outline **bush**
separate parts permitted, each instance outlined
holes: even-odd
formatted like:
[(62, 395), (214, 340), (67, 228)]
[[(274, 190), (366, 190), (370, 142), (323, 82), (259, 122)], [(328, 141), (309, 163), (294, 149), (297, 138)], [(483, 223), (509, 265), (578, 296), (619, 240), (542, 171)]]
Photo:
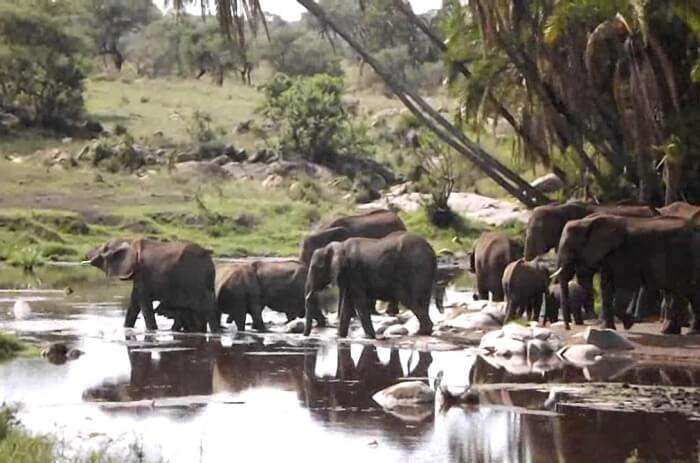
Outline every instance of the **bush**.
[(275, 71), (292, 76), (311, 76), (317, 74), (326, 74), (334, 76), (342, 76), (343, 72), (340, 57), (336, 55), (332, 47), (320, 37), (305, 34), (291, 28), (287, 28), (280, 31), (273, 36), (270, 43), (262, 53), (262, 57), (267, 60)]
[(370, 150), (371, 144), (366, 127), (356, 121), (344, 110), (341, 99), (344, 87), (343, 79), (322, 74), (309, 77), (290, 77), (284, 74), (278, 74), (268, 83), (261, 87), (266, 98), (259, 111), (281, 128), (276, 143), (284, 156), (297, 155), (315, 162), (328, 162), (336, 155), (357, 154), (367, 154)]
[(34, 123), (48, 127), (63, 128), (64, 121), (79, 119), (83, 111), (83, 84), (84, 76), (80, 63), (81, 42), (75, 37), (68, 34), (59, 22), (36, 8), (24, 8), (3, 4), (0, 8), (0, 87), (0, 109), (22, 111), (26, 123)]

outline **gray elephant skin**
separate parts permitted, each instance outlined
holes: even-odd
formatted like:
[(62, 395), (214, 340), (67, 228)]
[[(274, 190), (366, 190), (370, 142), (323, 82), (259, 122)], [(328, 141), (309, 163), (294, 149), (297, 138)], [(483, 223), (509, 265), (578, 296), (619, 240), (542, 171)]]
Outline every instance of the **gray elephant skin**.
[[(594, 305), (594, 294), (587, 289), (575, 280), (571, 280), (568, 285), (568, 298), (569, 310), (573, 315), (575, 320), (580, 320), (581, 325), (584, 318), (584, 313), (586, 318), (595, 318)], [(557, 283), (552, 283), (549, 287), (548, 291), (552, 299), (557, 316), (562, 306), (561, 285)]]
[(557, 319), (552, 299), (548, 291), (549, 279), (549, 274), (547, 269), (536, 264), (527, 262), (522, 258), (508, 264), (503, 274), (502, 283), (506, 301), (506, 310), (504, 324), (516, 316), (521, 316), (526, 311), (529, 320), (534, 321), (539, 320), (541, 308), (544, 300), (545, 306), (545, 320), (553, 321)]
[(375, 334), (370, 317), (371, 303), (374, 299), (397, 301), (413, 311), (420, 324), (419, 334), (431, 334), (433, 325), (428, 312), (437, 266), (435, 251), (425, 239), (415, 234), (406, 232), (392, 234), (381, 239), (353, 238), (340, 242), (335, 242), (315, 251), (312, 257), (306, 284), (306, 318), (305, 335), (310, 335), (312, 315), (319, 310), (314, 295), (334, 281), (338, 286), (340, 295), (338, 312), (340, 320), (338, 330), (339, 337), (347, 337), (350, 321), (354, 312), (359, 317), (367, 337), (374, 338)]
[[(307, 271), (307, 266), (297, 260), (281, 260), (279, 261), (256, 261), (223, 265), (217, 268), (216, 287), (217, 304), (221, 312), (229, 315), (240, 332), (245, 330), (246, 315), (250, 314), (253, 321), (252, 328), (261, 331), (265, 330), (261, 312), (266, 307), (276, 311), (286, 313), (288, 321), (303, 317), (305, 313), (305, 286)], [(325, 326), (325, 318), (319, 312), (315, 318), (320, 326)]]
[(160, 242), (142, 239), (135, 240), (113, 239), (89, 252), (87, 256), (88, 263), (103, 270), (107, 275), (134, 282), (124, 323), (124, 327), (133, 327), (140, 311), (143, 312), (145, 323), (148, 330), (156, 330), (157, 326), (153, 308), (153, 301), (158, 300), (163, 311), (167, 313), (177, 313), (185, 327), (192, 331), (206, 331), (207, 322), (212, 333), (220, 331), (220, 321), (215, 299), (214, 285), (215, 281), (215, 268), (210, 251), (190, 242)]
[(469, 270), (476, 274), (476, 291), (473, 299), (488, 299), (491, 292), (494, 301), (504, 301), (504, 294), (502, 284), (503, 274), (507, 265), (523, 257), (523, 248), (520, 242), (499, 232), (491, 232), (482, 234), (469, 254)]
[[(601, 275), (601, 293), (603, 305), (603, 318), (606, 328), (615, 328), (614, 319), (616, 314), (623, 322), (627, 329), (634, 322), (625, 310), (642, 283), (651, 291), (663, 290), (667, 298), (688, 298), (695, 314), (690, 333), (696, 334), (700, 328), (700, 260), (700, 232), (685, 219), (673, 217), (634, 218), (605, 215), (596, 215), (569, 222), (564, 230), (558, 252), (559, 276), (564, 309), (565, 323), (568, 327), (568, 282), (575, 276), (584, 275), (587, 279), (598, 270)], [(672, 310), (661, 332), (677, 334), (681, 331), (682, 320), (677, 310)]]
[(406, 231), (406, 226), (396, 213), (388, 210), (376, 210), (360, 215), (340, 217), (320, 227), (315, 231), (307, 236), (302, 242), (301, 247), (300, 260), (309, 266), (314, 250), (321, 248), (334, 241), (340, 242), (352, 237), (365, 238), (381, 238), (398, 231)]
[(649, 206), (627, 205), (600, 205), (578, 202), (540, 206), (534, 209), (528, 221), (526, 233), (524, 258), (529, 261), (540, 255), (547, 253), (550, 249), (556, 249), (559, 244), (562, 232), (567, 222), (583, 218), (592, 214), (601, 213), (613, 215), (632, 217), (652, 217), (660, 213)]

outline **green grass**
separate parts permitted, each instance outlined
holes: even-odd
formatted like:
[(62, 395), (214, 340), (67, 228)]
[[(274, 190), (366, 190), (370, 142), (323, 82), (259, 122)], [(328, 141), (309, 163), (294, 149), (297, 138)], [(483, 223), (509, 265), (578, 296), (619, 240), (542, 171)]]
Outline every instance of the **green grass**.
[[(39, 349), (35, 346), (26, 343), (22, 341), (14, 335), (12, 334), (0, 332), (0, 362), (8, 360), (18, 356), (33, 356), (38, 355)], [(0, 461), (4, 461), (1, 458)]]
[(138, 443), (133, 443), (124, 454), (116, 455), (107, 447), (76, 456), (73, 452), (68, 452), (67, 445), (51, 435), (34, 435), (23, 428), (17, 419), (13, 408), (3, 405), (0, 409), (0, 462), (25, 463), (139, 463), (145, 463), (149, 461), (144, 456), (141, 447)]

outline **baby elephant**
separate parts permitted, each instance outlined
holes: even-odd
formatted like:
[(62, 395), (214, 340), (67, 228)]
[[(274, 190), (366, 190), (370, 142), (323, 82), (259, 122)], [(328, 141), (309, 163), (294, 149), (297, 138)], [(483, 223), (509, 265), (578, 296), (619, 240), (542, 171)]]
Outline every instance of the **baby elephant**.
[[(569, 292), (570, 313), (574, 314), (574, 319), (582, 322), (584, 318), (583, 314), (585, 313), (585, 318), (595, 318), (594, 305), (594, 298), (592, 293), (575, 280), (571, 280), (568, 284)], [(558, 314), (561, 304), (561, 287), (559, 283), (554, 283), (549, 286), (549, 293), (552, 298), (553, 304), (553, 309)]]
[(513, 318), (520, 316), (526, 311), (529, 320), (535, 321), (539, 320), (543, 297), (545, 301), (545, 321), (556, 319), (556, 313), (553, 307), (553, 301), (548, 291), (549, 279), (549, 274), (546, 269), (521, 258), (509, 264), (505, 269), (502, 280), (503, 289), (507, 304), (504, 324)]
[[(281, 260), (279, 261), (257, 261), (227, 265), (217, 268), (216, 291), (218, 305), (220, 312), (228, 314), (235, 323), (239, 331), (245, 331), (246, 314), (250, 313), (253, 320), (253, 329), (264, 332), (265, 328), (262, 318), (262, 310), (266, 306), (273, 310), (286, 313), (288, 321), (305, 316), (305, 287), (307, 268), (303, 263), (293, 260)], [(326, 321), (320, 310), (315, 317), (319, 326), (324, 326)]]

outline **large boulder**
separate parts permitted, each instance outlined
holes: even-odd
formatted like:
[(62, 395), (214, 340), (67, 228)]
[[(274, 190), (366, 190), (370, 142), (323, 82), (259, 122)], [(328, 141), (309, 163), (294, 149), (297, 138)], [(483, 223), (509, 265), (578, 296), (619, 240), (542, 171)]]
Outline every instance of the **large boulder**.
[(549, 173), (532, 181), (531, 186), (535, 188), (544, 193), (552, 193), (556, 192), (560, 190), (564, 187), (564, 183), (559, 176), (553, 173)]
[(587, 343), (595, 346), (603, 350), (631, 350), (635, 348), (634, 344), (615, 331), (610, 329), (600, 329), (589, 327), (584, 334), (584, 338)]
[(176, 163), (175, 170), (177, 174), (190, 177), (194, 176), (206, 178), (225, 178), (229, 176), (227, 171), (216, 163), (209, 161), (187, 161), (187, 162)]

